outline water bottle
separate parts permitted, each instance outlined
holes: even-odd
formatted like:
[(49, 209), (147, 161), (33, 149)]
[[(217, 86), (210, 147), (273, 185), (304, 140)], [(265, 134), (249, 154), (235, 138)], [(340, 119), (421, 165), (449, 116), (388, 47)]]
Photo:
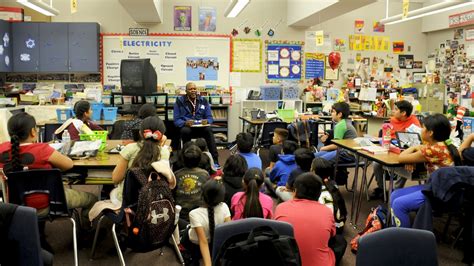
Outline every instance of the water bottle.
[(71, 138), (69, 133), (68, 130), (64, 130), (62, 136), (62, 142), (66, 144), (67, 143), (71, 141)]

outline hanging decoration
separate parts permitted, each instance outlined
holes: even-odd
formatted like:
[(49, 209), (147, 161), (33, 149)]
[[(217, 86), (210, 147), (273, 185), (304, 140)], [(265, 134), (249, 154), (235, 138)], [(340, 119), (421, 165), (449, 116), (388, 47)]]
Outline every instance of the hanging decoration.
[(255, 32), (254, 32), (257, 37), (260, 37), (262, 33), (263, 28), (267, 25), (269, 21), (268, 22), (268, 18), (261, 27), (255, 30)]
[(275, 31), (279, 25), (280, 25), (283, 20), (284, 19), (280, 19), (274, 27), (269, 29), (267, 33), (267, 34), (269, 37), (273, 37), (275, 33)]

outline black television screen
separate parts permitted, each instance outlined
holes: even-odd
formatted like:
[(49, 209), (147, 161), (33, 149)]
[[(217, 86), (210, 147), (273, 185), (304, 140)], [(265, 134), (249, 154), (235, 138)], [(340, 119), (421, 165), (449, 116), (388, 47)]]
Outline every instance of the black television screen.
[(157, 82), (157, 77), (156, 72), (154, 68), (151, 64), (149, 59), (125, 59), (121, 61), (120, 75), (122, 92), (124, 93), (136, 95), (153, 93), (156, 92)]

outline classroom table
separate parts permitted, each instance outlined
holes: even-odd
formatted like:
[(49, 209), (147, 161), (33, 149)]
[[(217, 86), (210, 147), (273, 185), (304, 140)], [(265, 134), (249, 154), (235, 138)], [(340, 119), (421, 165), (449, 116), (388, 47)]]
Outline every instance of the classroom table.
[[(369, 161), (374, 161), (379, 163), (385, 167), (388, 171), (390, 180), (389, 185), (389, 198), (387, 202), (390, 211), (390, 195), (393, 188), (394, 171), (398, 167), (404, 165), (398, 161), (399, 154), (391, 152), (384, 154), (374, 154), (361, 149), (360, 145), (352, 139), (346, 139), (344, 140), (332, 140), (332, 143), (338, 147), (337, 154), (341, 148), (346, 149), (354, 153), (356, 157), (356, 166), (353, 184), (353, 194), (351, 206), (350, 222), (356, 229), (362, 201), (362, 195), (365, 189), (369, 189), (366, 187), (367, 181), (367, 167)], [(365, 161), (362, 178), (359, 191), (358, 199), (356, 198), (358, 178), (358, 171), (359, 163), (361, 156)], [(338, 162), (338, 153), (336, 159), (335, 171), (337, 170)], [(390, 222), (391, 213), (388, 211), (387, 220)]]
[(125, 145), (125, 142), (122, 140), (107, 140), (107, 146), (102, 156), (91, 157), (86, 159), (80, 160), (73, 160), (74, 168), (85, 168), (108, 169), (113, 169), (118, 163), (120, 158), (120, 154), (110, 154), (107, 152), (118, 145)]

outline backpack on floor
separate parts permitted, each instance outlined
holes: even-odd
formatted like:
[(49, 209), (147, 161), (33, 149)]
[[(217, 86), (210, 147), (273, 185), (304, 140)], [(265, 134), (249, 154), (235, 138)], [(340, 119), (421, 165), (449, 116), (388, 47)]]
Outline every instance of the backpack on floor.
[(319, 200), (321, 203), (333, 209), (333, 213), (336, 225), (336, 230), (337, 234), (341, 234), (343, 231), (346, 219), (347, 219), (347, 210), (344, 199), (341, 194), (335, 181), (328, 179), (323, 179), (324, 186)]
[(217, 259), (219, 265), (223, 266), (252, 265), (293, 266), (301, 265), (301, 259), (296, 241), (294, 237), (283, 235), (279, 235), (274, 229), (269, 226), (260, 226), (253, 229), (249, 234), (245, 233), (236, 235), (229, 238), (222, 246), (219, 251)]
[(129, 209), (125, 211), (127, 215), (128, 237), (127, 246), (137, 251), (147, 251), (155, 249), (166, 244), (175, 228), (175, 202), (171, 190), (165, 177), (160, 176), (157, 172), (151, 172), (148, 178), (140, 168), (133, 168), (129, 170), (132, 171), (135, 177), (142, 186), (139, 194), (137, 207), (135, 213)]
[(351, 252), (356, 253), (358, 249), (358, 242), (359, 238), (363, 236), (380, 230), (386, 228), (388, 224), (387, 219), (388, 210), (384, 206), (380, 205), (375, 208), (372, 208), (367, 218), (366, 223), (366, 227), (354, 237), (351, 241)]

